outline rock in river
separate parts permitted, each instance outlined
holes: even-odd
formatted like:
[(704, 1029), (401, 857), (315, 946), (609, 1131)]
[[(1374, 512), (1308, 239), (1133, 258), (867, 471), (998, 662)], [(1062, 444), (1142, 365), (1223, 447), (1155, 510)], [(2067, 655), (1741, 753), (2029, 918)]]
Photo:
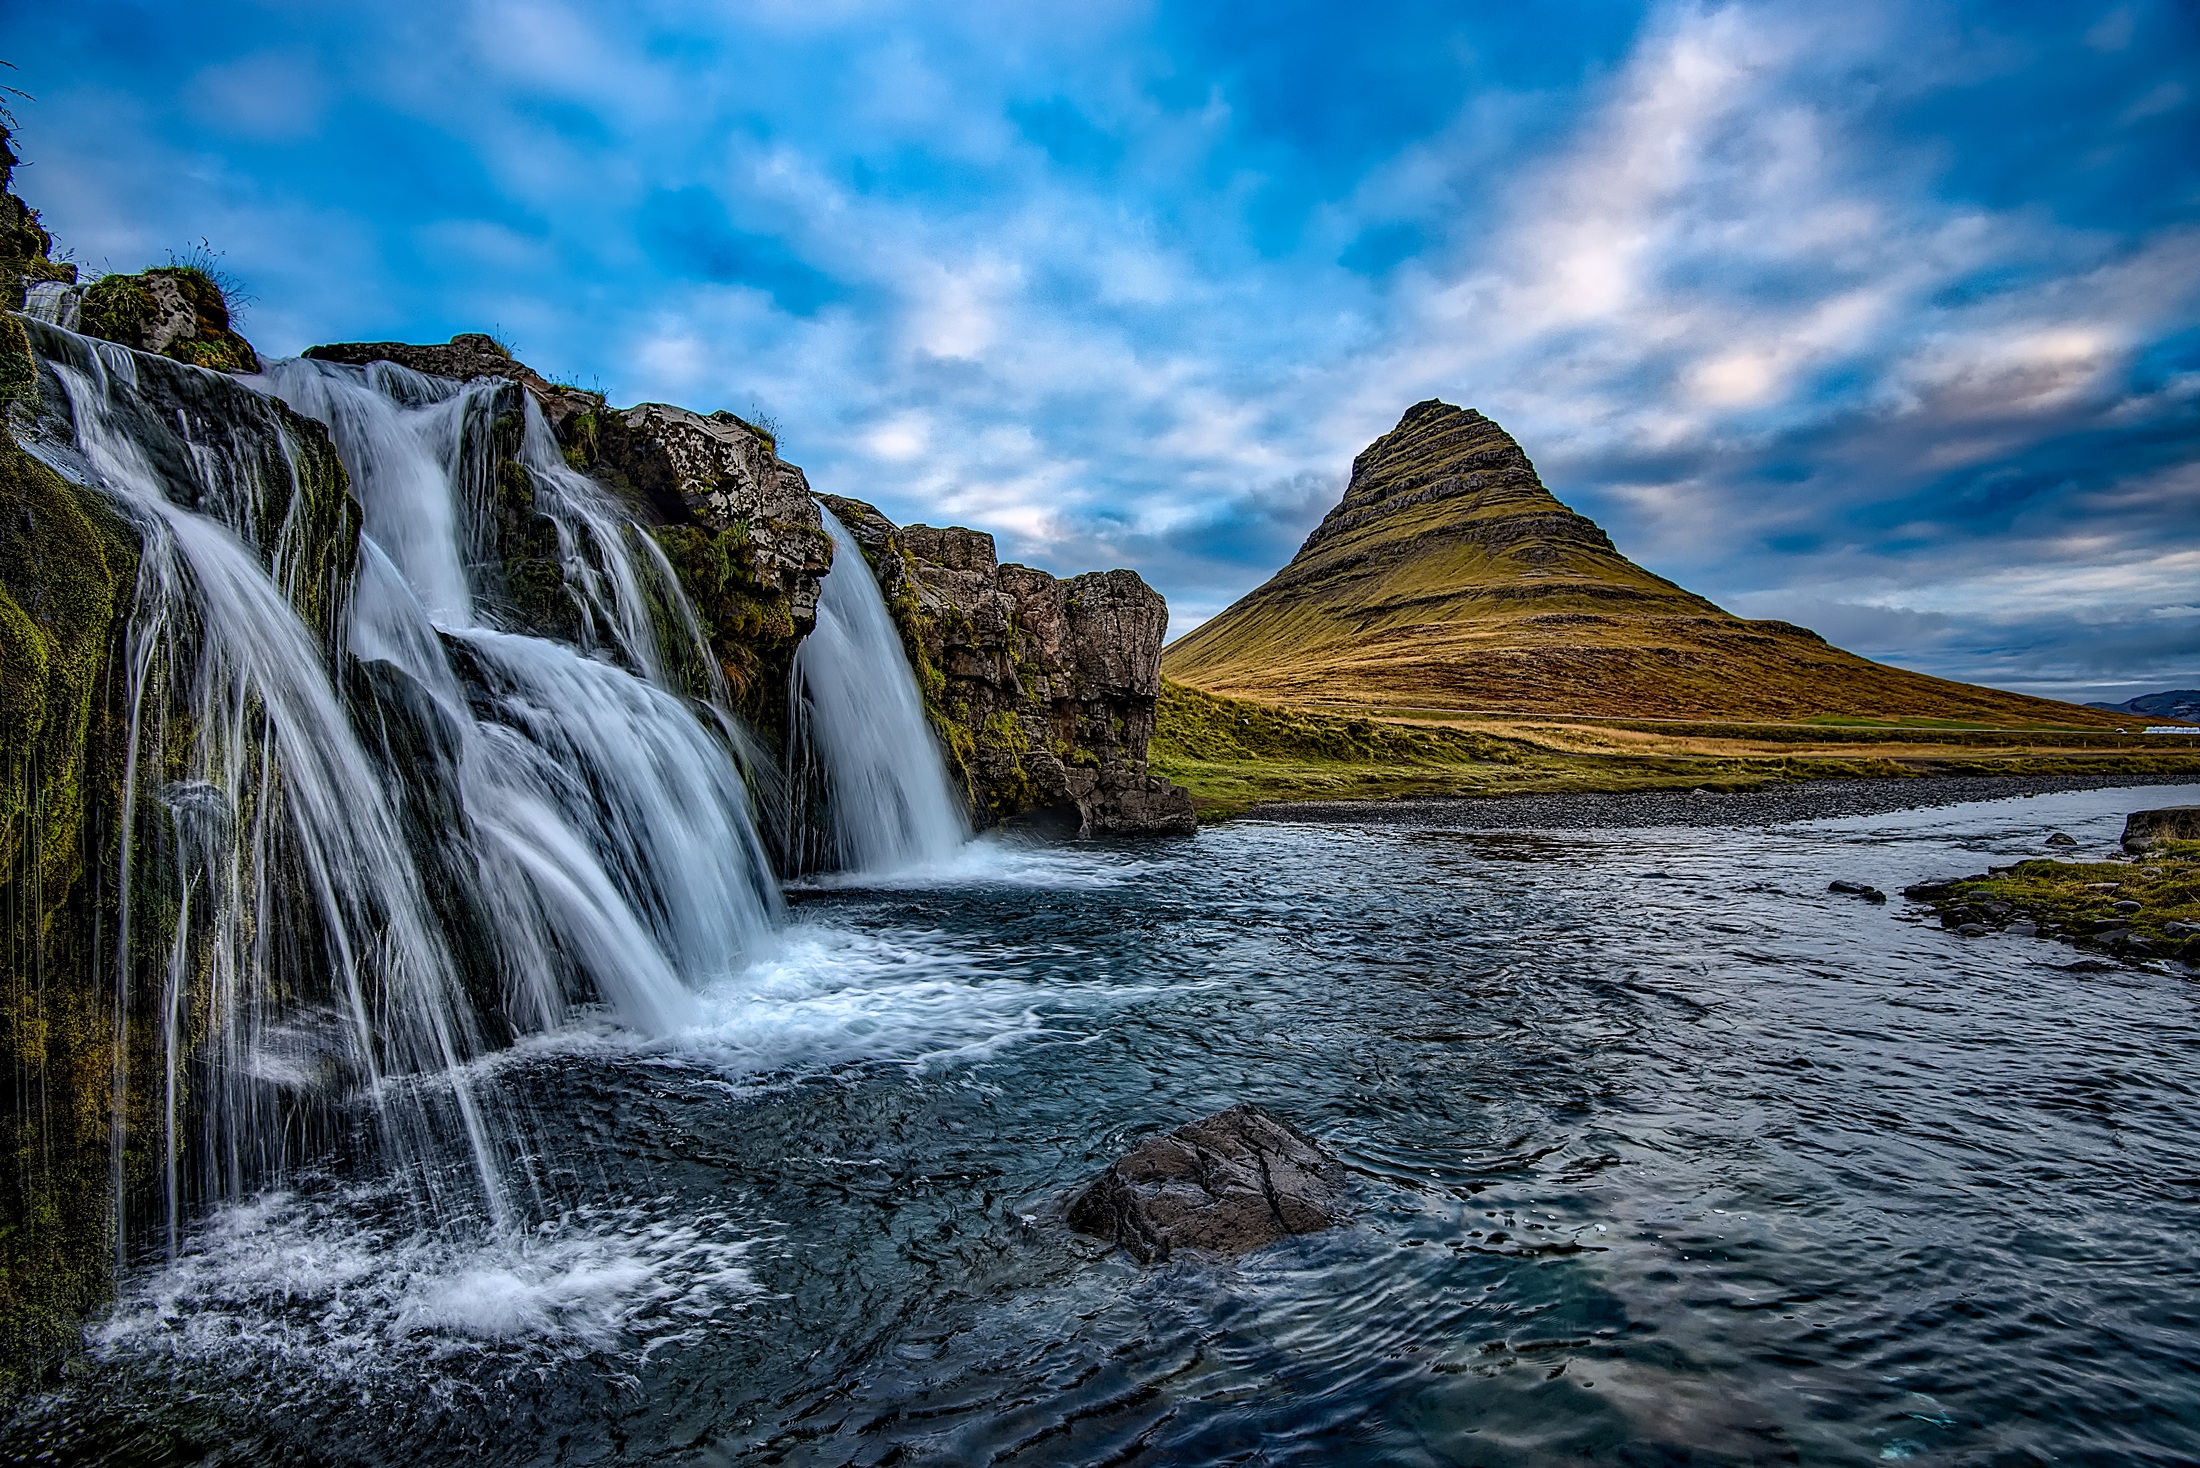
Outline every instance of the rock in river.
[(1344, 1213), (1340, 1168), (1314, 1141), (1294, 1127), (1251, 1106), (1241, 1105), (1144, 1141), (1112, 1165), (1068, 1206), (1067, 1222), (1079, 1232), (1113, 1240), (1143, 1263), (1165, 1260), (1178, 1248), (1230, 1255), (1259, 1248), (1288, 1235), (1315, 1232), (1339, 1223)]
[(2130, 812), (2127, 818), (2121, 842), (2125, 850), (2135, 854), (2146, 852), (2168, 841), (2200, 839), (2200, 806), (2182, 806)]

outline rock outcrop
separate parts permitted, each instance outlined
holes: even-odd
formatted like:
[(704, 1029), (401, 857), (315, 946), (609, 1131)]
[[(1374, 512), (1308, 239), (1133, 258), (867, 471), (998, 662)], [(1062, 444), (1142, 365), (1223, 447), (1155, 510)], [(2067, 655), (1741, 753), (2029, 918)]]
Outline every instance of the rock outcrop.
[(1306, 1134), (1253, 1106), (1239, 1106), (1146, 1140), (1112, 1165), (1070, 1204), (1065, 1219), (1078, 1232), (1112, 1240), (1143, 1263), (1161, 1262), (1181, 1249), (1235, 1256), (1291, 1235), (1318, 1232), (1343, 1220), (1342, 1169)]
[(80, 331), (136, 349), (213, 370), (237, 373), (258, 373), (261, 363), (254, 349), (231, 325), (229, 304), (222, 286), (205, 269), (183, 265), (152, 268), (136, 275), (109, 274), (96, 281), (85, 292), (77, 311)]
[(959, 527), (895, 526), (868, 503), (831, 495), (821, 497), (862, 547), (898, 626), (930, 709), (968, 788), (973, 813), (982, 824), (1041, 815), (1086, 835), (1189, 832), (1197, 827), (1189, 794), (1146, 767), (1160, 687), (1159, 662), (1168, 615), (1164, 599), (1131, 570), (1093, 572), (1065, 579), (1016, 563), (1000, 564), (991, 535)]
[(2139, 854), (2154, 850), (2171, 841), (2200, 841), (2200, 805), (2135, 811), (2128, 814), (2120, 843), (2127, 852)]

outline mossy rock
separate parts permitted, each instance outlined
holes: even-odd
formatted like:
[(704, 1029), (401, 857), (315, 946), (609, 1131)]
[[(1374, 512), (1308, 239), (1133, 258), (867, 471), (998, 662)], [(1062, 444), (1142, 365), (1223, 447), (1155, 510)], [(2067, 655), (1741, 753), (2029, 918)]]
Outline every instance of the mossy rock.
[(232, 327), (229, 303), (220, 285), (204, 271), (190, 265), (153, 268), (136, 275), (108, 275), (93, 283), (81, 304), (80, 325), (86, 334), (211, 370), (253, 374), (261, 369), (256, 352)]
[(92, 493), (63, 480), (0, 433), (0, 909), (8, 932), (0, 946), (0, 1050), (12, 1082), (0, 1110), (0, 1296), (0, 1402), (49, 1375), (77, 1342), (77, 1321), (103, 1297), (113, 1252), (108, 1153), (115, 1035), (100, 971), (88, 952), (96, 926), (91, 864), (105, 871), (110, 849), (101, 818), (120, 803), (120, 760), (112, 734), (110, 656), (131, 603), (137, 554), (133, 534)]

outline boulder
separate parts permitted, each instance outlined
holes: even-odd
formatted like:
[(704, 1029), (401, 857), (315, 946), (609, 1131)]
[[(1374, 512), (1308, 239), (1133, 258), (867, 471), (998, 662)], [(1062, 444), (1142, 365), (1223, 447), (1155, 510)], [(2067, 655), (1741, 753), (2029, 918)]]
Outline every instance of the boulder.
[(2046, 845), (2061, 847), (2071, 847), (2079, 844), (2077, 840), (2066, 833), (2058, 831), (2049, 835), (2046, 839)]
[(1067, 1221), (1078, 1232), (1111, 1240), (1144, 1263), (1166, 1260), (1179, 1248), (1232, 1256), (1265, 1246), (1287, 1236), (1321, 1231), (1343, 1218), (1342, 1170), (1313, 1140), (1289, 1124), (1254, 1107), (1242, 1105), (1144, 1141), (1112, 1165), (1068, 1206)]
[(2123, 849), (2134, 854), (2146, 852), (2174, 840), (2200, 840), (2200, 805), (2136, 811), (2128, 815), (2122, 838)]

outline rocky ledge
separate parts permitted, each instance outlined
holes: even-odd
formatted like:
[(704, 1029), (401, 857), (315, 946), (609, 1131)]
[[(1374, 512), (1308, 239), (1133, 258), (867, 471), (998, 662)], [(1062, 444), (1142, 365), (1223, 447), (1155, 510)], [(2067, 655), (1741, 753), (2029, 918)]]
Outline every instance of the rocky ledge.
[(1092, 572), (1064, 579), (1018, 563), (1000, 563), (992, 536), (962, 527), (896, 526), (865, 502), (829, 495), (820, 497), (863, 549), (898, 625), (930, 710), (969, 791), (971, 808), (981, 824), (1017, 819), (1051, 820), (1082, 835), (1188, 833), (1197, 827), (1190, 793), (1148, 770), (1147, 758), (1160, 690), (1160, 655), (1168, 618), (1165, 600), (1131, 570)]

